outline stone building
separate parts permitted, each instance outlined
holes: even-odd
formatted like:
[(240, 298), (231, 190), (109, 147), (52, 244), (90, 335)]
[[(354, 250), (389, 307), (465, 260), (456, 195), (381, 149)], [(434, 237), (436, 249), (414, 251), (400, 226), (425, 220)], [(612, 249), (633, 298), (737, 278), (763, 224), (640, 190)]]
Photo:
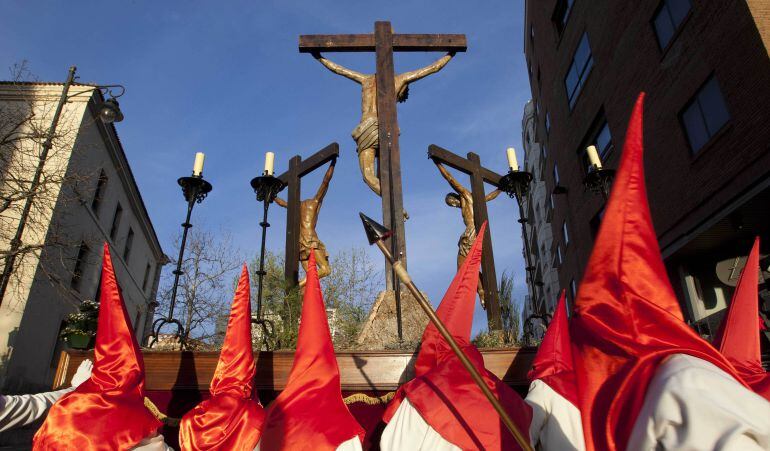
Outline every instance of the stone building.
[[(552, 198), (545, 181), (547, 148), (537, 141), (538, 119), (534, 102), (530, 101), (525, 105), (522, 121), (522, 139), (524, 150), (524, 170), (531, 173), (533, 177), (528, 195), (525, 199), (524, 208), (527, 221), (526, 225), (532, 277), (527, 279), (528, 291), (525, 320), (531, 314), (551, 313), (557, 304), (559, 290), (559, 281), (552, 252), (552, 243), (551, 218), (553, 211), (550, 204)], [(526, 262), (526, 248), (524, 252)], [(534, 281), (534, 291), (532, 286)]]
[[(79, 303), (86, 299), (98, 299), (103, 242), (109, 243), (112, 257), (130, 318), (140, 342), (147, 332), (152, 321), (161, 267), (167, 261), (150, 220), (114, 125), (103, 122), (99, 117), (99, 107), (104, 100), (100, 91), (91, 86), (75, 84), (70, 88), (68, 101), (64, 107), (51, 152), (46, 160), (43, 178), (47, 183), (34, 198), (33, 207), (22, 238), (24, 245), (40, 246), (40, 250), (19, 258), (0, 305), (0, 389), (5, 393), (43, 390), (49, 387), (64, 343), (60, 336), (66, 315), (77, 310)], [(31, 83), (1, 82), (0, 87), (0, 129), (21, 117), (17, 146), (5, 146), (0, 172), (0, 187), (4, 195), (28, 184), (36, 167), (41, 143), (41, 132), (48, 129), (63, 89), (62, 83)], [(0, 249), (7, 250), (20, 220), (20, 200), (0, 212)], [(1, 135), (7, 138), (9, 130), (5, 128)]]
[(687, 319), (705, 335), (711, 334), (731, 296), (737, 271), (749, 250), (754, 236), (761, 235), (763, 256), (770, 251), (770, 96), (770, 6), (763, 0), (726, 0), (714, 3), (684, 0), (528, 0), (525, 4), (525, 52), (538, 122), (537, 140), (548, 149), (544, 164), (545, 183), (552, 196), (552, 247), (560, 284), (572, 301), (586, 265), (603, 212), (603, 198), (585, 189), (583, 182), (589, 169), (584, 148), (595, 143), (607, 168), (616, 168), (633, 102), (640, 91), (648, 92), (645, 105), (645, 171), (652, 216), (667, 269)]

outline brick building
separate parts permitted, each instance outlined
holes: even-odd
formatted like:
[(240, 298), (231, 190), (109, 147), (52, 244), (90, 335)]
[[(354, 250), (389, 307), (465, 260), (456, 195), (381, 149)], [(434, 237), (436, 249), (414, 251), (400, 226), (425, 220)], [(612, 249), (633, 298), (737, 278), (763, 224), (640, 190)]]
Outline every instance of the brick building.
[(645, 167), (651, 212), (669, 275), (688, 320), (700, 327), (704, 334), (712, 331), (731, 295), (737, 273), (755, 235), (761, 235), (763, 257), (770, 252), (770, 63), (770, 4), (761, 0), (726, 0), (718, 2), (699, 2), (688, 0), (528, 0), (525, 4), (525, 50), (538, 125), (537, 139), (548, 150), (542, 171), (550, 196), (544, 204), (551, 222), (553, 264), (557, 268), (560, 287), (567, 289), (568, 299), (573, 300), (588, 259), (603, 209), (603, 198), (585, 189), (583, 181), (589, 169), (584, 148), (593, 143), (599, 148), (605, 167), (616, 168), (633, 102), (640, 91), (648, 92), (645, 107)]

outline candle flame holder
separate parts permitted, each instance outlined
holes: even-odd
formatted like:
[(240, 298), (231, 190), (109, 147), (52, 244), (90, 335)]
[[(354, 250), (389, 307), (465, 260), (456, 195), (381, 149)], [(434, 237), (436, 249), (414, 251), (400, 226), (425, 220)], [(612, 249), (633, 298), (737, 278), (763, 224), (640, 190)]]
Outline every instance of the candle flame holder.
[(524, 211), (524, 201), (530, 190), (530, 184), (533, 179), (533, 175), (529, 172), (518, 170), (509, 170), (509, 172), (500, 179), (498, 187), (510, 197), (516, 199), (519, 209), (519, 215), (520, 217), (518, 221), (521, 225), (524, 245), (526, 264), (526, 271), (531, 289), (531, 299), (534, 304), (536, 295), (535, 267), (532, 261), (528, 235), (526, 225), (528, 221)]
[(173, 324), (177, 326), (176, 331), (174, 335), (179, 342), (182, 349), (186, 346), (186, 337), (184, 337), (184, 328), (181, 322), (173, 317), (179, 281), (180, 277), (184, 272), (181, 268), (185, 250), (188, 232), (192, 225), (190, 221), (193, 208), (196, 203), (201, 203), (213, 188), (209, 182), (203, 179), (202, 174), (185, 177), (178, 178), (178, 183), (182, 190), (183, 195), (188, 204), (185, 222), (181, 224), (183, 231), (176, 268), (173, 272), (174, 276), (174, 283), (172, 289), (168, 315), (157, 319), (153, 323), (153, 330), (149, 347), (151, 347), (157, 342), (161, 328), (169, 324)]
[(270, 349), (270, 345), (269, 340), (273, 339), (275, 335), (274, 325), (272, 321), (263, 317), (262, 308), (263, 279), (266, 274), (264, 267), (266, 240), (266, 236), (267, 228), (271, 226), (268, 221), (268, 212), (270, 204), (274, 201), (278, 193), (288, 185), (280, 179), (266, 173), (261, 176), (253, 178), (250, 183), (256, 195), (256, 200), (263, 203), (263, 220), (258, 224), (262, 227), (259, 269), (256, 273), (258, 278), (257, 307), (257, 311), (256, 318), (252, 318), (252, 323), (260, 325), (263, 332), (263, 342), (266, 348)]
[(595, 165), (592, 165), (584, 180), (585, 187), (595, 193), (601, 195), (606, 203), (610, 195), (612, 182), (616, 171), (611, 169), (599, 168)]

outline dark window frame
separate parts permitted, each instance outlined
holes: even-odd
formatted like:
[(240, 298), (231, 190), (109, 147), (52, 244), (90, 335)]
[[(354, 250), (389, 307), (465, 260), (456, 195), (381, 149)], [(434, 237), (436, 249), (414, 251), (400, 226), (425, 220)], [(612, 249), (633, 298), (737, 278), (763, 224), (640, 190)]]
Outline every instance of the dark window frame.
[[(594, 60), (589, 38), (588, 33), (584, 31), (579, 41), (572, 54), (571, 62), (564, 77), (564, 84), (567, 102), (569, 110), (573, 110), (593, 69), (594, 65)], [(576, 56), (585, 41), (588, 50), (587, 57), (579, 71), (576, 67)], [(574, 66), (577, 77), (574, 87), (571, 90), (568, 81), (569, 77)]]
[(134, 235), (135, 235), (133, 230), (130, 226), (129, 228), (124, 245), (123, 255), (123, 259), (127, 264), (131, 254), (133, 242)]
[(115, 211), (113, 216), (112, 225), (110, 231), (110, 239), (115, 240), (119, 230), (122, 221), (123, 209), (119, 202), (118, 202), (116, 206)]
[(97, 180), (97, 185), (95, 189), (93, 198), (91, 204), (91, 208), (94, 213), (98, 215), (99, 209), (101, 205), (106, 187), (109, 180), (104, 170), (105, 169), (101, 169), (99, 176)]
[[(669, 7), (669, 2), (672, 0), (661, 0), (650, 18), (650, 23), (658, 48), (664, 56), (677, 39), (689, 18), (692, 14), (692, 10), (693, 4), (692, 0), (685, 0), (689, 2), (689, 8), (687, 12), (676, 25), (675, 23)], [(656, 22), (662, 13), (666, 13), (672, 27), (670, 36), (665, 44), (661, 42), (661, 37)]]
[(83, 277), (84, 267), (86, 264), (86, 260), (91, 249), (85, 241), (81, 241), (76, 258), (70, 282), (70, 287), (76, 291), (80, 292)]
[[(729, 106), (719, 83), (713, 71), (698, 87), (680, 110), (677, 116), (691, 155), (694, 157), (699, 155), (722, 135), (723, 131), (728, 128), (731, 123), (732, 117)], [(713, 131), (709, 130), (709, 123), (702, 105), (700, 101), (700, 97), (709, 83), (715, 83), (717, 91), (724, 106), (725, 112), (727, 115), (726, 119)], [(697, 105), (699, 116), (702, 121), (701, 125), (705, 128), (707, 135), (706, 139), (697, 149), (692, 141), (691, 134), (684, 117), (689, 110)]]
[(551, 21), (559, 38), (563, 35), (570, 18), (572, 9), (574, 6), (575, 0), (557, 0), (555, 4), (554, 9), (551, 15)]
[[(591, 169), (586, 150), (589, 145), (596, 145), (603, 165), (613, 153), (615, 149), (612, 130), (609, 125), (603, 105), (594, 118), (586, 134), (576, 151), (577, 156), (581, 161), (581, 165), (585, 175)], [(609, 141), (607, 145), (603, 147), (598, 146), (597, 138), (606, 127), (609, 134)]]

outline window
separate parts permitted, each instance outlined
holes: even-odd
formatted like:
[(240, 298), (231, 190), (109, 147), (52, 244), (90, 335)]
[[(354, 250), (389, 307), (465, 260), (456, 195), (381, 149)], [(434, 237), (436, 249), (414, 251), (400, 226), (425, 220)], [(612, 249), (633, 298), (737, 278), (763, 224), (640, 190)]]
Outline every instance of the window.
[(584, 168), (587, 174), (592, 168), (586, 152), (586, 148), (591, 145), (596, 146), (601, 160), (604, 161), (613, 148), (612, 136), (603, 110), (602, 108), (595, 118), (588, 132), (577, 150), (578, 155), (582, 160)]
[(123, 259), (128, 263), (131, 251), (134, 236), (134, 232), (130, 227), (128, 233), (126, 240), (124, 249), (123, 254)]
[(547, 147), (546, 145), (542, 145), (541, 148), (542, 154), (542, 158), (544, 161), (547, 157)]
[(560, 181), (557, 164), (554, 164), (553, 173), (553, 179), (555, 187), (560, 185)]
[(677, 30), (684, 20), (691, 8), (691, 0), (663, 0), (657, 10), (653, 18), (653, 23), (658, 43), (661, 49), (665, 49), (674, 36)]
[(549, 134), (550, 132), (550, 116), (548, 111), (547, 110), (546, 115), (545, 122), (546, 134)]
[(609, 127), (605, 119), (602, 124), (600, 129), (594, 141), (597, 148), (602, 159), (607, 155), (613, 144), (611, 135)]
[(147, 263), (145, 270), (144, 277), (143, 275), (142, 291), (146, 291), (149, 278), (149, 275), (151, 271), (151, 264)]
[(704, 84), (684, 108), (680, 114), (681, 122), (685, 130), (692, 152), (696, 153), (726, 124), (730, 117), (726, 104), (715, 77), (712, 75)]
[(584, 33), (578, 46), (573, 56), (572, 61), (565, 77), (565, 84), (568, 101), (570, 109), (573, 108), (586, 79), (590, 72), (593, 65), (593, 59), (587, 35), (587, 33)]
[(96, 213), (98, 213), (99, 207), (103, 198), (106, 185), (108, 180), (104, 170), (101, 170), (97, 183), (96, 189), (94, 195), (91, 206), (92, 210)]
[(573, 304), (576, 297), (577, 292), (576, 283), (574, 279), (575, 278), (572, 278), (570, 283), (570, 287), (571, 299), (573, 302)]
[(557, 243), (554, 259), (554, 265), (552, 265), (556, 268), (560, 267), (562, 263), (562, 257), (561, 246)]
[(118, 202), (114, 215), (112, 225), (110, 232), (110, 237), (114, 240), (117, 234), (120, 224), (122, 216), (122, 207)]
[(551, 19), (558, 33), (560, 36), (565, 29), (574, 0), (558, 0), (554, 9)]
[(565, 222), (564, 220), (562, 229), (565, 245), (565, 246), (569, 244), (569, 236), (566, 221)]
[(554, 197), (553, 193), (552, 193), (549, 198), (550, 206), (553, 211), (555, 208), (555, 204)]
[(79, 291), (82, 280), (83, 273), (87, 258), (88, 254), (88, 247), (85, 242), (81, 242), (77, 255), (70, 284), (73, 289)]

